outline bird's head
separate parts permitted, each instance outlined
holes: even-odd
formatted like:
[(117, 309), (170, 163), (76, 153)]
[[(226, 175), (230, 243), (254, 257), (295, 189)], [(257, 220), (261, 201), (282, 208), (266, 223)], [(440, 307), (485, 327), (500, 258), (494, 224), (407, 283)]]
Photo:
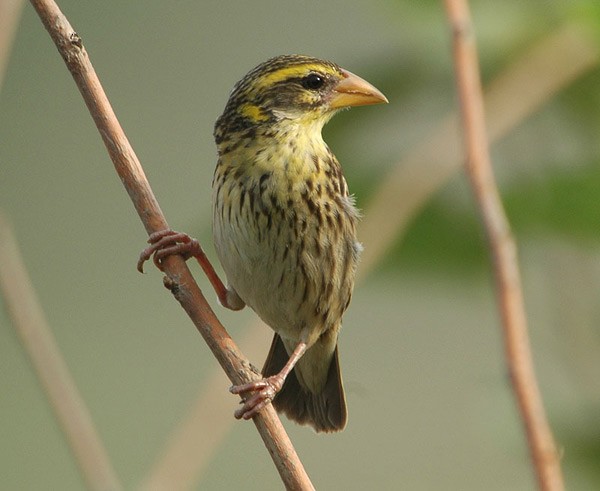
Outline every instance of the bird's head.
[(217, 142), (228, 133), (243, 133), (261, 128), (272, 128), (283, 125), (297, 127), (316, 126), (320, 130), (336, 111), (347, 107), (374, 104), (387, 102), (386, 97), (370, 83), (333, 63), (302, 55), (283, 55), (271, 59), (257, 66), (235, 85), (222, 116), (217, 120), (215, 131)]

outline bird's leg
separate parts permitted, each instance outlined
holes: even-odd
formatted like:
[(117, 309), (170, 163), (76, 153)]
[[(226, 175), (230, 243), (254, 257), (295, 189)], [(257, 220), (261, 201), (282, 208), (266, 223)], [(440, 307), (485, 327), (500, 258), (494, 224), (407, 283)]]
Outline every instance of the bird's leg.
[(306, 351), (308, 347), (305, 342), (299, 342), (285, 365), (280, 372), (275, 375), (242, 385), (232, 386), (229, 391), (234, 394), (239, 394), (252, 391), (256, 393), (243, 401), (244, 405), (239, 409), (235, 411), (234, 416), (238, 419), (250, 419), (274, 399), (275, 395), (282, 389), (285, 380), (296, 364)]
[(150, 246), (146, 248), (141, 252), (137, 265), (137, 270), (143, 273), (143, 264), (152, 257), (155, 265), (163, 272), (162, 261), (165, 257), (172, 255), (180, 255), (186, 260), (191, 257), (195, 257), (209, 280), (215, 291), (221, 305), (232, 310), (241, 310), (245, 305), (234, 290), (226, 288), (209, 261), (197, 240), (184, 233), (181, 233), (170, 230), (164, 230), (151, 234), (148, 240)]

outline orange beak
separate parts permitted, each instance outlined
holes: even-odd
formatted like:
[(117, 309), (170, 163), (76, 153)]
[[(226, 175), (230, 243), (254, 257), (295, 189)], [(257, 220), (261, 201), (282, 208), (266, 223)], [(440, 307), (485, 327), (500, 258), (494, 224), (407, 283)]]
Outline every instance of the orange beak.
[(388, 99), (376, 88), (368, 82), (354, 74), (346, 70), (342, 69), (344, 77), (333, 89), (333, 95), (329, 104), (332, 109), (342, 108), (354, 106), (368, 105), (382, 103), (388, 103)]

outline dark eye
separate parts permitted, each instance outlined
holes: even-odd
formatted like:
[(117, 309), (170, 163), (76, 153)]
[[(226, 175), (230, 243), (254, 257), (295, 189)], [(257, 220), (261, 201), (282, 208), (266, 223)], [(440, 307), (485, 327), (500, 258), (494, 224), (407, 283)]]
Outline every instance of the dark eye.
[(323, 87), (325, 82), (325, 78), (321, 75), (316, 73), (311, 73), (302, 79), (302, 85), (306, 88), (312, 90), (317, 90)]

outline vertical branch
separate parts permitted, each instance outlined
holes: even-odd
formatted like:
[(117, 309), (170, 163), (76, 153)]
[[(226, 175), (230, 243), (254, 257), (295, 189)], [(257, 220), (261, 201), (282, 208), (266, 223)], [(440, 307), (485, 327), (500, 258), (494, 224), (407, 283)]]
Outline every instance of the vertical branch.
[(539, 487), (542, 491), (558, 491), (564, 488), (558, 455), (545, 412), (535, 376), (527, 330), (527, 325), (519, 273), (516, 248), (493, 175), (485, 126), (482, 93), (474, 35), (466, 0), (444, 0), (453, 36), (454, 59), (464, 134), (464, 142), (466, 154), (466, 169), (479, 207), (492, 255), (498, 302), (502, 320), (505, 351), (513, 388), (523, 423)]
[[(53, 0), (30, 0), (57, 47), (77, 85), (101, 135), (116, 170), (149, 234), (168, 228), (167, 222), (150, 187), (140, 163), (119, 123), (105, 94), (81, 40)], [(164, 270), (167, 277), (164, 282), (187, 313), (232, 382), (237, 385), (246, 383), (257, 378), (249, 362), (231, 338), (210, 307), (192, 276), (181, 256), (170, 256), (163, 261)], [(314, 489), (272, 405), (267, 405), (253, 420), (276, 466), (286, 488), (297, 490)]]
[(91, 416), (80, 394), (61, 354), (36, 297), (12, 231), (5, 219), (0, 214), (0, 288), (17, 333), (30, 360), (74, 456), (83, 477), (89, 488), (96, 491), (122, 489), (102, 442), (93, 424)]

